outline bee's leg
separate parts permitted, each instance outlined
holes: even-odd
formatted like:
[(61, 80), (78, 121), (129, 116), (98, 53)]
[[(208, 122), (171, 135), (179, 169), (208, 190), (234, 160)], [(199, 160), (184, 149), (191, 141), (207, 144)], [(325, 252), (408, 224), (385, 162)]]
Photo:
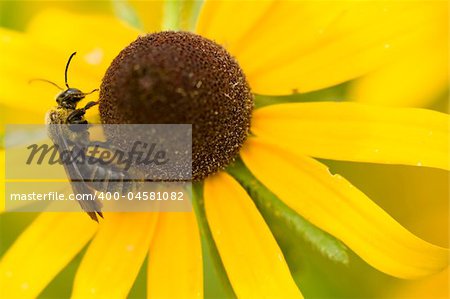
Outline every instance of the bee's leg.
[(88, 102), (84, 108), (81, 108), (85, 110), (89, 109), (94, 106), (100, 103), (97, 101), (92, 101)]
[(86, 112), (84, 109), (76, 109), (70, 113), (67, 118), (66, 121), (68, 124), (77, 124), (82, 123), (83, 119), (84, 121), (84, 116)]
[[(85, 120), (84, 116), (86, 112), (84, 109), (76, 109), (69, 114), (66, 120), (66, 122), (68, 125), (70, 130), (74, 132), (83, 133), (88, 133), (88, 122), (89, 121)], [(85, 139), (87, 138), (83, 138), (81, 139)]]
[(94, 101), (90, 101), (92, 102), (88, 102), (84, 108), (76, 109), (70, 113), (66, 120), (67, 123), (70, 124), (87, 124), (87, 121), (84, 120), (84, 116), (86, 112), (86, 110), (98, 104), (98, 102)]

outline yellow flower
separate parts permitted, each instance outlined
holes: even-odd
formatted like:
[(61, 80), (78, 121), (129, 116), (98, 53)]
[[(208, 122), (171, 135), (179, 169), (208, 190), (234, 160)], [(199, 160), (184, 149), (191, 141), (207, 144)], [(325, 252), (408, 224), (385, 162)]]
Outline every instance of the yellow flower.
[[(433, 167), (448, 170), (449, 117), (445, 114), (423, 109), (378, 107), (346, 102), (311, 102), (270, 105), (255, 110), (251, 126), (252, 137), (248, 138), (239, 155), (252, 174), (290, 208), (318, 227), (339, 239), (369, 264), (387, 274), (402, 278), (418, 278), (438, 272), (448, 265), (448, 250), (423, 241), (408, 231), (344, 178), (330, 173), (326, 167), (314, 158)], [(257, 94), (280, 95), (317, 90), (350, 80), (377, 69), (402, 54), (395, 52), (410, 41), (402, 33), (425, 23), (422, 13), (429, 5), (422, 3), (412, 5), (407, 2), (361, 4), (357, 2), (221, 2), (209, 1), (204, 3), (195, 32), (221, 44), (237, 58), (247, 77), (253, 92)], [(148, 297), (203, 298), (203, 268), (198, 221), (193, 213), (108, 213), (98, 226), (81, 213), (42, 213), (20, 236), (0, 261), (0, 293), (7, 298), (35, 298), (46, 286), (91, 239), (73, 283), (73, 297), (123, 298), (127, 295), (147, 254), (149, 258), (147, 273)], [(71, 69), (71, 85), (88, 90), (99, 86), (104, 73), (114, 57), (141, 33), (112, 17), (81, 15), (49, 10), (37, 16), (24, 34), (0, 28), (0, 103), (27, 115), (27, 121), (40, 123), (46, 110), (55, 103), (49, 86), (27, 85), (28, 79), (38, 77), (59, 78), (68, 53), (76, 49), (82, 56)], [(242, 298), (302, 298), (301, 293), (293, 279), (279, 246), (246, 190), (230, 175), (223, 171), (205, 178), (203, 192), (204, 206), (209, 227), (234, 294)]]

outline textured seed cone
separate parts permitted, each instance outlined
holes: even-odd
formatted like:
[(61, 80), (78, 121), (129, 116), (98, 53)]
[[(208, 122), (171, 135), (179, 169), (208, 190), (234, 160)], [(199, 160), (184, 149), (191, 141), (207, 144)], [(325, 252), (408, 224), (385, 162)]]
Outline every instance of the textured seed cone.
[(253, 95), (242, 71), (234, 58), (221, 46), (198, 35), (184, 32), (161, 32), (140, 37), (123, 50), (114, 60), (104, 76), (100, 93), (100, 114), (103, 123), (112, 124), (192, 124), (192, 176), (194, 180), (200, 180), (228, 165), (237, 155), (249, 132), (251, 115), (253, 107)]

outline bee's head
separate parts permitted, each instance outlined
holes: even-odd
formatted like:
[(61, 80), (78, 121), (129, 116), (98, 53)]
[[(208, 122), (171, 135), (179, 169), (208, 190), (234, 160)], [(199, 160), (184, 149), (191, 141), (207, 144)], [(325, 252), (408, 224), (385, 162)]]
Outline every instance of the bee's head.
[(69, 88), (59, 94), (56, 99), (58, 106), (69, 109), (75, 109), (77, 105), (78, 102), (85, 98), (86, 94), (81, 91), (81, 90), (74, 88)]
[(65, 72), (65, 85), (67, 89), (65, 90), (55, 83), (51, 81), (43, 79), (33, 79), (29, 82), (36, 81), (43, 81), (51, 84), (63, 91), (57, 96), (56, 100), (58, 104), (58, 107), (69, 109), (76, 109), (77, 103), (83, 99), (88, 95), (94, 92), (98, 91), (98, 89), (95, 89), (88, 93), (85, 93), (80, 90), (75, 88), (71, 88), (68, 83), (67, 74), (70, 63), (72, 59), (76, 54), (74, 51), (70, 56), (66, 65)]

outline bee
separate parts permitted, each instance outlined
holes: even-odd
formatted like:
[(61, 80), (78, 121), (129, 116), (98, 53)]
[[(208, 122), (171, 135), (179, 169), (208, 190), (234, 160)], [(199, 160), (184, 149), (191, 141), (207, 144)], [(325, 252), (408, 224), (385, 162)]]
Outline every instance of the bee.
[[(98, 104), (98, 101), (91, 101), (81, 108), (77, 108), (78, 103), (89, 95), (99, 90), (95, 89), (88, 93), (85, 93), (78, 89), (70, 87), (68, 83), (67, 76), (69, 65), (76, 52), (70, 54), (65, 70), (65, 83), (66, 89), (59, 87), (56, 83), (43, 79), (34, 79), (52, 84), (61, 90), (56, 99), (57, 105), (47, 112), (45, 118), (48, 136), (57, 147), (60, 157), (68, 154), (72, 159), (65, 158), (63, 164), (71, 184), (72, 189), (75, 194), (91, 194), (92, 200), (78, 200), (81, 207), (90, 217), (93, 220), (98, 222), (97, 215), (103, 218), (102, 210), (102, 204), (94, 198), (93, 194), (97, 191), (112, 191), (116, 188), (120, 188), (122, 192), (126, 192), (137, 187), (130, 178), (130, 174), (122, 169), (118, 166), (110, 164), (106, 165), (97, 157), (89, 156), (88, 151), (88, 147), (102, 147), (108, 150), (114, 150), (113, 146), (103, 142), (95, 141), (91, 141), (88, 122), (85, 118), (86, 111)], [(77, 158), (84, 157), (99, 163), (89, 163), (82, 162)]]

